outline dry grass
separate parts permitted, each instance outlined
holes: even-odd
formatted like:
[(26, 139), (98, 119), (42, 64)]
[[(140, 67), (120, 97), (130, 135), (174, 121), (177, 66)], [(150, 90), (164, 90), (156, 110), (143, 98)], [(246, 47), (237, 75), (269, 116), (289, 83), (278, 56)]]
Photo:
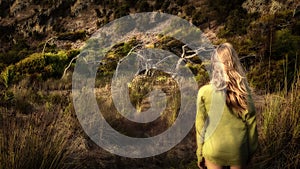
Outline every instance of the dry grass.
[(66, 136), (62, 131), (58, 131), (55, 129), (56, 121), (50, 122), (52, 123), (46, 125), (44, 119), (40, 119), (33, 115), (25, 119), (19, 118), (7, 118), (3, 119), (3, 123), (1, 125), (0, 145), (1, 149), (0, 168), (3, 169), (17, 169), (21, 168), (26, 169), (36, 169), (63, 168), (67, 168), (67, 159), (70, 152), (67, 148), (68, 147), (67, 142)]
[[(176, 169), (196, 169), (195, 144), (194, 131), (191, 131), (184, 141), (171, 150), (161, 155), (145, 159), (130, 159), (116, 156), (106, 152), (93, 143), (83, 132), (79, 124), (76, 119), (71, 100), (69, 82), (65, 78), (63, 82), (55, 81), (54, 82), (48, 81), (41, 85), (33, 86), (28, 89), (28, 83), (24, 81), (18, 85), (7, 90), (1, 95), (1, 99), (0, 134), (0, 169), (6, 169), (65, 168), (143, 168)], [(300, 88), (300, 81), (298, 77), (289, 93), (285, 90), (259, 97), (264, 99), (260, 104), (256, 104), (258, 109), (259, 148), (249, 167), (255, 169), (259, 168), (263, 169), (268, 168), (297, 168), (300, 164), (299, 158), (300, 140), (300, 120), (299, 113), (300, 98), (299, 94)], [(138, 124), (130, 123), (122, 118), (116, 111), (110, 96), (110, 86), (101, 85), (96, 91), (99, 107), (110, 124), (124, 134), (135, 137), (147, 137), (158, 134), (164, 129), (168, 128), (174, 120), (177, 106), (172, 97), (168, 97), (170, 115), (165, 115), (155, 123), (146, 124), (142, 126)], [(145, 97), (151, 88), (151, 84), (155, 82), (157, 86), (165, 84), (163, 90), (170, 92), (176, 89), (176, 85), (167, 78), (161, 78), (151, 80), (143, 84), (142, 94), (136, 93), (140, 85), (138, 81), (132, 82), (130, 93), (138, 98), (131, 98), (137, 108), (147, 105), (147, 97)], [(23, 84), (27, 88), (22, 88)], [(175, 88), (171, 90), (170, 86)]]
[(252, 164), (253, 168), (263, 168), (265, 169), (270, 168), (274, 169), (275, 168), (298, 168), (300, 165), (300, 116), (299, 112), (300, 108), (300, 98), (299, 94), (300, 90), (300, 86), (299, 75), (289, 93), (285, 90), (272, 94), (268, 94), (264, 96), (265, 101), (265, 105), (262, 107), (261, 112), (258, 116), (259, 141), (259, 145), (260, 145)]
[[(68, 168), (74, 168), (74, 161), (71, 160), (73, 155), (78, 149), (73, 148), (79, 145), (78, 141), (81, 136), (72, 136), (75, 134), (74, 129), (78, 128), (74, 115), (73, 107), (70, 101), (70, 97), (64, 92), (49, 91), (38, 89), (38, 87), (42, 87), (44, 86), (35, 85), (28, 88), (23, 88), (23, 86), (14, 86), (4, 91), (1, 96), (0, 117), (0, 169), (42, 169), (57, 168), (61, 169)], [(24, 81), (23, 80), (22, 85), (28, 85), (28, 82)]]

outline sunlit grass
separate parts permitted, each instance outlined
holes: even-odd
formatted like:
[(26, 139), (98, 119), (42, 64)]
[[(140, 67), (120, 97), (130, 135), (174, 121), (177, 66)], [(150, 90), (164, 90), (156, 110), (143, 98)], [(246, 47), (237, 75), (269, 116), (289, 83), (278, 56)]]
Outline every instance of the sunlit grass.
[(300, 86), (299, 75), (292, 88), (288, 93), (287, 90), (282, 90), (273, 94), (268, 94), (264, 96), (265, 101), (265, 105), (263, 106), (262, 111), (258, 116), (259, 142), (259, 148), (253, 161), (253, 168), (298, 168), (300, 165), (300, 121), (300, 116), (299, 112), (300, 108), (300, 98), (299, 94), (300, 90)]
[[(106, 164), (102, 159), (103, 150), (96, 148), (96, 150), (88, 148), (86, 144), (91, 144), (84, 134), (78, 123), (74, 124), (75, 117), (73, 107), (67, 90), (71, 90), (67, 78), (63, 81), (56, 80), (54, 83), (48, 81), (41, 85), (38, 91), (28, 88), (25, 89), (21, 86), (29, 86), (30, 82), (22, 81), (18, 86), (14, 86), (8, 89), (3, 95), (0, 120), (0, 169), (39, 168), (72, 168), (76, 167), (81, 168), (88, 163), (90, 167), (95, 168), (100, 165), (109, 168), (111, 164)], [(279, 168), (297, 168), (300, 164), (299, 156), (300, 140), (300, 119), (299, 115), (300, 105), (300, 81), (298, 76), (295, 80), (290, 90), (284, 89), (274, 93), (259, 96), (263, 101), (257, 104), (257, 116), (259, 135), (259, 148), (250, 164), (248, 168), (252, 169)], [(176, 111), (179, 105), (170, 97), (167, 98), (170, 102), (168, 110), (173, 112), (165, 114), (159, 122), (148, 125), (142, 125), (143, 130), (141, 130), (141, 125), (131, 124), (124, 124), (124, 120), (120, 119), (120, 115), (117, 114), (110, 96), (110, 86), (100, 85), (96, 91), (99, 107), (106, 117), (106, 118), (119, 132), (133, 136), (150, 136), (160, 134), (160, 130), (154, 131), (158, 128), (167, 128), (173, 123), (176, 118)], [(179, 147), (175, 148), (164, 154), (155, 157), (143, 160), (131, 159), (126, 159), (127, 163), (120, 156), (121, 161), (114, 161), (112, 155), (104, 155), (113, 159), (109, 159), (115, 162), (117, 166), (128, 165), (127, 167), (137, 165), (147, 165), (155, 161), (159, 161), (159, 163), (154, 165), (161, 168), (176, 169), (197, 169), (195, 153), (196, 147), (194, 133), (190, 133)], [(130, 90), (133, 103), (147, 103), (142, 101), (149, 91), (145, 89), (141, 90), (140, 86), (147, 87), (148, 83), (140, 83), (138, 80), (131, 83)], [(156, 86), (163, 86), (164, 90), (170, 92), (169, 94), (176, 89), (176, 85), (170, 79), (161, 77), (153, 80), (157, 80)], [(81, 148), (74, 146), (78, 140), (85, 142), (84, 144), (80, 143)], [(146, 105), (140, 104), (135, 104), (136, 107)], [(81, 159), (84, 158), (84, 164), (81, 164)], [(136, 92), (142, 92), (142, 97)], [(73, 132), (75, 127), (79, 132)], [(33, 109), (25, 110), (28, 106)], [(101, 154), (99, 158), (96, 157)]]
[(24, 121), (17, 118), (6, 118), (1, 125), (0, 146), (1, 151), (0, 160), (0, 168), (3, 169), (32, 169), (67, 168), (67, 159), (69, 152), (67, 148), (68, 146), (66, 137), (62, 131), (57, 131), (55, 128), (55, 121), (46, 126), (44, 122), (39, 122), (38, 118), (32, 116)]

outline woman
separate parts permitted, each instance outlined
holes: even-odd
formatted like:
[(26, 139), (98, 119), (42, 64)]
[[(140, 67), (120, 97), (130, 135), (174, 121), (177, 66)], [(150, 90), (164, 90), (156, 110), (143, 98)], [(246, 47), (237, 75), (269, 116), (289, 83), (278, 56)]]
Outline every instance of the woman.
[(207, 169), (220, 169), (225, 166), (230, 166), (231, 169), (241, 169), (247, 165), (254, 153), (257, 147), (257, 135), (255, 109), (247, 84), (244, 71), (240, 63), (236, 52), (230, 43), (225, 43), (218, 46), (212, 57), (212, 78), (210, 84), (200, 88), (198, 95), (197, 102), (196, 129), (197, 149), (198, 167), (202, 169), (204, 166), (204, 161)]

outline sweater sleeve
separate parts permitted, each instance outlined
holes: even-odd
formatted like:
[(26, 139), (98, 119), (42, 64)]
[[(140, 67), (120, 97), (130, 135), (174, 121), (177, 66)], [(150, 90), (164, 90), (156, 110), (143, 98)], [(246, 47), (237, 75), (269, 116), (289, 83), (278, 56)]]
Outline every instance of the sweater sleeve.
[(197, 100), (197, 110), (195, 123), (196, 131), (196, 135), (197, 149), (196, 153), (198, 161), (198, 163), (202, 161), (203, 158), (202, 153), (202, 148), (204, 140), (205, 129), (204, 124), (205, 126), (206, 112), (205, 103), (204, 90), (205, 89), (201, 88), (198, 93)]
[(246, 117), (246, 121), (248, 130), (248, 145), (249, 153), (250, 157), (248, 158), (251, 158), (255, 152), (258, 146), (258, 135), (257, 128), (256, 115), (255, 109), (252, 98), (251, 99), (251, 95), (249, 98), (249, 103), (248, 113)]

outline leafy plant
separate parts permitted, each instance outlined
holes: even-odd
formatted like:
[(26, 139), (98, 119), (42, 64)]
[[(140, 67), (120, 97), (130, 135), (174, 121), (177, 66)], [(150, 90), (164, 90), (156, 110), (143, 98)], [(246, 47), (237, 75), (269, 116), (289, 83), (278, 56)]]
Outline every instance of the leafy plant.
[(7, 87), (11, 84), (19, 81), (26, 77), (34, 77), (38, 79), (59, 78), (60, 78), (63, 72), (65, 67), (70, 60), (78, 54), (78, 51), (60, 51), (57, 53), (45, 53), (44, 55), (41, 53), (35, 53), (13, 65), (8, 66), (5, 70), (1, 72), (1, 80), (3, 84)]

